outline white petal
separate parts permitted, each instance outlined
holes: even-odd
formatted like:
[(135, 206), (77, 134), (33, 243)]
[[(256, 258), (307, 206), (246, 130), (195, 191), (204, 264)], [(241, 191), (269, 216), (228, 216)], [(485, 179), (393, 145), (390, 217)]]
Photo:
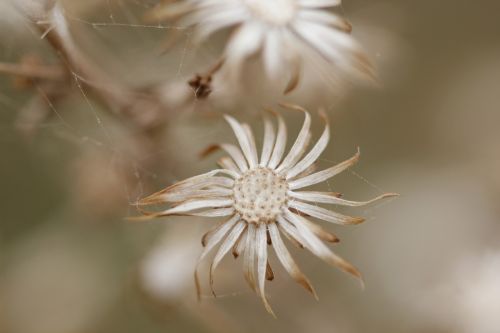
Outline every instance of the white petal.
[(300, 247), (304, 247), (305, 245), (300, 235), (294, 225), (289, 222), (285, 219), (278, 217), (278, 226), (280, 229), (285, 235), (290, 240)]
[(281, 160), (286, 146), (287, 135), (287, 131), (285, 123), (281, 115), (277, 114), (278, 122), (278, 132), (276, 141), (270, 161), (268, 165), (270, 169), (275, 169), (278, 164)]
[[(333, 29), (325, 27), (321, 25), (305, 21), (295, 21), (293, 27), (298, 34), (308, 43), (312, 46), (329, 61), (340, 63), (345, 63), (350, 59), (350, 55), (342, 51), (337, 42), (333, 41), (331, 35), (337, 36), (338, 32)], [(342, 33), (345, 35), (353, 41), (352, 36)]]
[(244, 172), (249, 169), (246, 160), (243, 155), (239, 148), (237, 146), (230, 144), (220, 144), (221, 149), (222, 149), (227, 152), (238, 166), (241, 171)]
[(151, 213), (156, 217), (183, 214), (190, 213), (199, 209), (206, 208), (217, 208), (231, 206), (234, 204), (233, 199), (212, 199), (210, 200), (197, 200), (189, 201), (185, 203), (179, 205), (173, 208), (165, 210), (161, 212), (155, 213)]
[(243, 265), (244, 275), (246, 280), (250, 286), (254, 291), (257, 291), (256, 285), (255, 280), (256, 282), (255, 275), (255, 246), (256, 228), (254, 224), (248, 224), (245, 250), (244, 251)]
[[(305, 117), (303, 125), (300, 131), (294, 144), (285, 158), (276, 171), (279, 172), (288, 170), (291, 167), (298, 161), (307, 147), (308, 139), (307, 139), (310, 134), (310, 130), (311, 118), (308, 112), (300, 107), (296, 107), (292, 106), (294, 110), (299, 110), (303, 112)], [(290, 105), (281, 104), (286, 107), (290, 107)]]
[(289, 181), (291, 180), (295, 180), (301, 178), (303, 178), (313, 173), (317, 170), (317, 165), (318, 164), (314, 163), (309, 166), (309, 167), (299, 174), (294, 177), (290, 178)]
[(213, 260), (212, 264), (210, 268), (210, 284), (213, 294), (215, 294), (213, 287), (213, 275), (217, 266), (223, 258), (227, 253), (233, 246), (239, 238), (246, 226), (246, 223), (240, 220), (233, 228), (228, 235), (219, 248)]
[(241, 175), (241, 171), (240, 169), (234, 162), (231, 158), (227, 157), (222, 157), (217, 162), (219, 166), (225, 169), (230, 170), (238, 174), (239, 175)]
[(236, 81), (239, 80), (242, 64), (247, 58), (255, 53), (260, 49), (265, 31), (260, 22), (254, 22), (252, 23), (248, 23), (241, 25), (237, 31), (232, 36), (226, 47), (225, 53), (226, 59), (225, 68), (226, 66), (228, 73), (232, 74), (232, 79)]
[(272, 242), (273, 248), (274, 248), (278, 258), (285, 269), (295, 281), (303, 286), (307, 290), (317, 299), (318, 299), (317, 295), (314, 289), (305, 275), (302, 273), (287, 249), (280, 236), (278, 228), (273, 222), (269, 226), (269, 231)]
[(331, 251), (321, 240), (317, 238), (314, 234), (307, 226), (303, 221), (305, 219), (300, 216), (290, 212), (286, 212), (286, 218), (290, 220), (296, 227), (299, 231), (302, 238), (306, 244), (306, 246), (310, 251), (323, 260), (328, 263), (335, 266), (359, 279), (362, 285), (363, 283), (362, 278), (360, 272), (356, 268), (346, 261)]
[(276, 79), (280, 78), (283, 71), (283, 67), (284, 57), (282, 51), (286, 49), (283, 46), (283, 36), (282, 31), (276, 28), (267, 31), (264, 45), (263, 50), (263, 57), (264, 65), (266, 72), (271, 79)]
[(250, 168), (254, 168), (257, 164), (256, 157), (252, 154), (251, 144), (249, 140), (245, 130), (241, 124), (236, 120), (232, 117), (228, 115), (224, 115), (225, 119), (230, 125), (240, 145), (242, 151), (247, 160), (248, 164)]
[(267, 166), (271, 155), (274, 144), (275, 139), (275, 135), (274, 128), (270, 120), (266, 117), (264, 119), (264, 134), (263, 145), (260, 162), (259, 166), (265, 167)]
[(198, 298), (199, 300), (201, 295), (200, 290), (200, 286), (198, 276), (198, 267), (200, 263), (205, 257), (223, 238), (235, 224), (240, 219), (240, 215), (235, 215), (226, 222), (219, 227), (208, 240), (204, 249), (202, 253), (199, 258), (196, 266), (194, 275)]
[(301, 188), (320, 183), (327, 180), (327, 179), (331, 178), (345, 170), (356, 163), (359, 159), (360, 153), (358, 148), (357, 153), (353, 157), (334, 166), (305, 177), (304, 178), (300, 178), (289, 183), (289, 189), (293, 190)]
[(301, 220), (307, 224), (308, 228), (317, 236), (322, 240), (332, 243), (336, 243), (340, 241), (338, 237), (333, 233), (324, 229), (319, 225), (305, 218)]
[(245, 123), (246, 124), (242, 124), (243, 129), (244, 128), (247, 138), (247, 139), (250, 144), (251, 151), (253, 158), (257, 163), (258, 161), (258, 157), (256, 145), (254, 136), (252, 131), (249, 125)]
[(326, 123), (323, 133), (320, 138), (310, 152), (298, 163), (291, 169), (287, 173), (285, 178), (290, 179), (296, 176), (305, 170), (315, 162), (319, 157), (322, 153), (326, 147), (329, 141), (330, 136), (329, 125), (330, 124)]
[[(245, 10), (239, 6), (230, 5), (218, 3), (214, 3), (206, 0), (203, 4), (197, 4), (191, 7), (195, 9), (190, 13), (182, 18), (179, 23), (182, 25), (200, 25), (200, 29), (208, 23), (216, 22), (217, 21), (225, 23), (231, 22), (235, 18), (241, 20), (245, 20)], [(168, 5), (172, 7), (172, 4)]]
[(365, 220), (363, 218), (346, 216), (342, 214), (327, 210), (327, 209), (313, 205), (294, 200), (289, 202), (289, 207), (293, 208), (313, 217), (329, 222), (342, 225), (352, 225), (361, 223)]
[(257, 230), (256, 237), (256, 244), (257, 266), (257, 272), (259, 284), (259, 289), (261, 298), (264, 304), (267, 311), (275, 317), (276, 317), (269, 304), (265, 295), (265, 286), (267, 267), (267, 228), (266, 224), (260, 224)]
[(366, 201), (351, 201), (342, 199), (337, 196), (337, 193), (324, 192), (306, 191), (299, 191), (295, 192), (293, 191), (289, 191), (289, 195), (297, 199), (310, 202), (330, 204), (355, 207), (367, 205), (382, 199), (387, 198), (398, 196), (398, 193), (386, 193), (382, 195), (378, 196), (373, 199)]
[(191, 216), (212, 217), (223, 217), (232, 215), (235, 213), (235, 209), (232, 207), (228, 207), (230, 208), (219, 208), (206, 210), (187, 214), (187, 215)]
[(232, 252), (233, 255), (235, 259), (241, 255), (243, 253), (246, 246), (247, 238), (247, 234), (246, 230), (245, 230), (237, 241), (233, 247)]
[(341, 4), (341, 0), (298, 0), (298, 5), (303, 7), (316, 8), (320, 8), (337, 6)]
[(226, 188), (213, 188), (209, 189), (204, 189), (187, 191), (183, 191), (175, 193), (171, 193), (171, 194), (167, 196), (163, 196), (169, 199), (165, 201), (175, 203), (195, 199), (208, 199), (212, 198), (212, 199), (225, 197), (233, 195), (233, 190)]
[[(216, 185), (221, 186), (223, 191), (224, 187), (232, 187), (234, 185), (234, 181), (228, 178), (222, 177), (211, 177), (209, 178), (200, 178), (192, 182), (181, 184), (177, 187), (176, 184), (142, 199), (138, 202), (138, 206), (142, 206), (162, 203), (177, 202), (186, 200), (193, 196), (194, 198), (199, 193), (199, 189), (206, 188)], [(228, 188), (224, 189), (227, 190), (231, 190)]]
[[(193, 15), (189, 17), (189, 22), (185, 22), (187, 23), (191, 22), (200, 23), (196, 30), (195, 37), (195, 41), (198, 42), (208, 38), (212, 34), (219, 30), (227, 28), (241, 23), (245, 20), (247, 16), (244, 10), (240, 8), (235, 8), (230, 10), (214, 12), (211, 14), (200, 12), (198, 16), (193, 16)], [(208, 19), (199, 18), (203, 15), (210, 15)]]

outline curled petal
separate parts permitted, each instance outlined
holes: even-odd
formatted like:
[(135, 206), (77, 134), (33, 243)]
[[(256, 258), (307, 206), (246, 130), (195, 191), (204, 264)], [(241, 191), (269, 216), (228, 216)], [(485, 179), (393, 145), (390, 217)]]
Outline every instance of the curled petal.
[(177, 206), (160, 212), (149, 212), (151, 213), (144, 212), (145, 215), (149, 215), (155, 217), (159, 217), (173, 215), (183, 215), (195, 212), (196, 210), (204, 208), (214, 208), (225, 207), (233, 205), (233, 199), (212, 199), (210, 200), (198, 200), (188, 201)]
[(326, 241), (332, 243), (338, 243), (340, 240), (335, 234), (326, 230), (319, 225), (310, 221), (306, 218), (304, 218), (303, 221), (312, 232), (318, 237), (324, 241)]
[(246, 244), (244, 252), (243, 265), (244, 275), (247, 282), (252, 289), (257, 292), (256, 282), (255, 275), (255, 257), (256, 251), (255, 247), (256, 243), (256, 228), (254, 224), (249, 224), (247, 229)]
[(242, 124), (243, 129), (244, 128), (247, 139), (250, 144), (251, 152), (253, 157), (252, 158), (256, 161), (258, 161), (257, 147), (256, 146), (255, 139), (252, 131), (249, 125), (245, 123), (246, 124)]
[(363, 287), (363, 282), (361, 274), (355, 267), (334, 253), (319, 239), (315, 236), (313, 232), (309, 229), (304, 221), (304, 218), (290, 212), (286, 212), (284, 217), (296, 226), (306, 246), (310, 251), (323, 260), (328, 263), (339, 268), (343, 271), (355, 276), (360, 282)]
[(298, 201), (290, 201), (289, 206), (310, 216), (326, 221), (333, 223), (344, 225), (348, 225), (359, 224), (364, 222), (364, 218), (358, 217), (352, 217), (348, 216), (328, 210), (324, 208), (309, 204)]
[(268, 265), (267, 256), (267, 228), (266, 224), (260, 224), (257, 230), (256, 237), (256, 244), (257, 266), (257, 272), (259, 284), (259, 289), (261, 298), (267, 311), (272, 315), (276, 317), (266, 297), (265, 292), (265, 284), (267, 273), (267, 263)]
[(278, 130), (276, 142), (268, 165), (270, 169), (275, 169), (281, 160), (286, 146), (287, 129), (284, 121), (281, 115), (275, 113), (278, 119)]
[(278, 258), (285, 269), (295, 281), (301, 285), (313, 295), (317, 299), (319, 299), (314, 289), (305, 275), (302, 273), (290, 254), (282, 240), (277, 226), (273, 223), (269, 225), (269, 230), (271, 238), (273, 243), (273, 247), (276, 253)]
[(289, 179), (290, 180), (294, 180), (296, 179), (303, 178), (313, 173), (317, 170), (317, 165), (318, 164), (314, 163), (311, 165), (306, 169), (302, 172), (296, 176)]
[(220, 262), (227, 253), (233, 246), (237, 241), (244, 230), (246, 226), (245, 222), (239, 221), (233, 228), (221, 245), (218, 250), (213, 260), (212, 264), (210, 268), (210, 284), (213, 295), (216, 296), (213, 285), (214, 280), (213, 277), (216, 268)]
[(287, 172), (286, 176), (288, 180), (289, 179), (294, 177), (298, 175), (304, 171), (309, 167), (314, 164), (314, 163), (319, 157), (322, 153), (326, 147), (330, 138), (330, 134), (329, 125), (325, 114), (321, 113), (322, 117), (325, 121), (325, 128), (320, 138), (312, 149), (303, 159)]
[(338, 197), (338, 193), (307, 191), (289, 191), (289, 195), (299, 200), (317, 203), (321, 203), (338, 205), (355, 207), (367, 205), (383, 199), (388, 198), (399, 196), (399, 194), (395, 193), (386, 193), (367, 201), (351, 201), (342, 199)]
[(299, 248), (303, 248), (305, 247), (303, 242), (297, 230), (294, 225), (287, 221), (288, 220), (278, 218), (278, 226), (280, 230), (293, 244)]
[(233, 227), (240, 219), (240, 215), (235, 215), (221, 225), (217, 229), (213, 234), (208, 240), (204, 249), (198, 260), (194, 273), (195, 285), (196, 286), (198, 301), (201, 297), (201, 290), (198, 275), (198, 268), (200, 263), (206, 256), (224, 237)]
[(305, 117), (303, 125), (300, 131), (294, 144), (290, 150), (288, 154), (280, 165), (276, 170), (279, 174), (279, 172), (288, 170), (291, 167), (298, 161), (304, 152), (307, 146), (308, 140), (309, 135), (310, 137), (310, 132), (311, 118), (308, 112), (304, 109), (300, 107), (294, 105), (286, 104), (281, 104), (282, 106), (290, 109), (302, 111)]
[(275, 133), (274, 128), (270, 120), (266, 117), (264, 119), (264, 135), (263, 146), (261, 155), (260, 166), (265, 167), (267, 166), (273, 149), (275, 138)]
[(239, 122), (229, 115), (224, 115), (225, 119), (230, 125), (239, 143), (241, 148), (250, 168), (254, 168), (257, 164), (257, 160), (255, 155), (253, 154), (250, 141), (243, 126)]
[[(160, 203), (177, 202), (188, 199), (194, 191), (211, 186), (219, 186), (228, 188), (234, 186), (234, 180), (224, 177), (216, 177), (215, 174), (216, 174), (222, 171), (220, 169), (201, 175), (197, 176), (181, 181), (138, 201), (136, 205), (140, 206), (156, 204)], [(185, 199), (178, 199), (183, 198)]]
[(360, 154), (359, 147), (357, 153), (353, 157), (334, 166), (329, 168), (310, 175), (305, 177), (294, 180), (289, 183), (289, 189), (293, 190), (309, 186), (323, 182), (327, 180), (344, 171), (356, 163), (359, 159)]
[(246, 229), (245, 229), (240, 236), (234, 245), (232, 249), (232, 254), (235, 259), (239, 257), (244, 251), (246, 245), (247, 239), (246, 241), (247, 235)]

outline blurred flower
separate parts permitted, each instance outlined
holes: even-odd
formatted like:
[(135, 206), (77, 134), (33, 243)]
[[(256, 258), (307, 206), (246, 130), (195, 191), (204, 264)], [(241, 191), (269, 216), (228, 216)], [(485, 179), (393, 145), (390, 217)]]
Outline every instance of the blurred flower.
[[(442, 281), (438, 287), (432, 290), (422, 307), (427, 310), (426, 316), (434, 319), (438, 325), (449, 327), (450, 331), (467, 333), (471, 332), (484, 333), (495, 333), (500, 331), (500, 289), (498, 279), (500, 275), (500, 252), (492, 252), (485, 255), (477, 256), (468, 256), (464, 258), (449, 272), (448, 276), (444, 276)], [(429, 302), (436, 305), (429, 307)]]
[[(326, 147), (330, 136), (330, 130), (325, 114), (320, 114), (326, 123), (322, 135), (308, 154), (303, 157), (311, 137), (310, 129), (311, 117), (307, 111), (297, 106), (283, 105), (288, 108), (304, 112), (305, 120), (302, 128), (288, 155), (283, 159), (287, 135), (287, 131), (283, 118), (278, 115), (278, 130), (277, 135), (270, 120), (266, 118), (263, 149), (259, 160), (253, 134), (248, 124), (242, 124), (227, 115), (226, 119), (232, 128), (241, 148), (231, 144), (222, 144), (209, 147), (206, 154), (221, 149), (230, 155), (219, 160), (220, 169), (186, 179), (139, 201), (139, 206), (169, 203), (174, 206), (159, 212), (142, 211), (146, 219), (171, 215), (222, 217), (229, 217), (203, 236), (202, 243), (205, 248), (199, 259), (198, 265), (211, 250), (221, 243), (210, 268), (210, 284), (213, 292), (213, 273), (222, 259), (231, 249), (235, 258), (244, 253), (243, 265), (246, 280), (254, 291), (260, 291), (260, 295), (268, 312), (273, 313), (266, 299), (264, 288), (266, 279), (272, 280), (274, 275), (268, 261), (267, 245), (272, 244), (279, 260), (290, 275), (317, 298), (314, 289), (295, 263), (283, 242), (280, 232), (293, 243), (308, 250), (328, 263), (338, 267), (361, 280), (361, 275), (356, 268), (332, 252), (322, 241), (337, 242), (337, 237), (304, 217), (309, 216), (339, 225), (349, 225), (363, 223), (363, 218), (346, 216), (318, 206), (317, 203), (347, 206), (361, 206), (395, 194), (387, 193), (367, 202), (358, 202), (341, 199), (339, 193), (306, 191), (297, 190), (326, 181), (355, 164), (359, 158), (359, 152), (349, 159), (337, 165), (316, 173), (314, 164)], [(196, 268), (195, 279), (199, 295), (199, 283)], [(255, 262), (257, 262), (257, 278), (255, 274)]]
[(265, 71), (268, 77), (276, 80), (290, 74), (285, 93), (290, 92), (297, 86), (304, 60), (309, 59), (308, 50), (312, 49), (333, 65), (335, 70), (363, 73), (373, 77), (373, 72), (370, 64), (357, 42), (350, 36), (351, 26), (346, 20), (333, 13), (329, 12), (327, 8), (340, 5), (340, 0), (211, 0), (188, 0), (166, 4), (152, 12), (151, 17), (157, 19), (181, 17), (181, 23), (196, 26), (196, 40), (204, 40), (217, 31), (229, 28), (234, 30), (226, 46), (223, 57), (225, 61), (224, 66), (233, 79), (238, 79), (243, 65), (248, 58), (257, 53), (261, 53)]
[(141, 281), (144, 288), (148, 293), (165, 301), (169, 301), (173, 302), (183, 298), (187, 290), (191, 285), (192, 267), (189, 263), (195, 260), (198, 255), (198, 247), (191, 242), (186, 241), (188, 237), (188, 233), (185, 228), (180, 229), (176, 224), (165, 232), (160, 241), (151, 251), (143, 261), (140, 268)]

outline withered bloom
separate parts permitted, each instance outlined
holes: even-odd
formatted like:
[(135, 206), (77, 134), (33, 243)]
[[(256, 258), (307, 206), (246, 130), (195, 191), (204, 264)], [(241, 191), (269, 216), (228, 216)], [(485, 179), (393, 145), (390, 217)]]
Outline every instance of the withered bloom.
[(287, 136), (287, 129), (282, 117), (277, 113), (278, 128), (277, 134), (270, 119), (265, 118), (263, 147), (259, 158), (253, 134), (249, 126), (241, 123), (229, 116), (224, 116), (232, 128), (239, 143), (239, 147), (228, 143), (213, 146), (207, 150), (223, 149), (228, 155), (217, 162), (221, 168), (184, 180), (141, 200), (138, 205), (172, 204), (170, 208), (157, 212), (143, 212), (147, 218), (175, 215), (212, 217), (225, 217), (224, 221), (205, 234), (202, 240), (204, 248), (195, 271), (195, 278), (198, 294), (200, 290), (197, 271), (199, 264), (211, 250), (219, 246), (210, 268), (210, 283), (213, 292), (213, 273), (224, 256), (231, 250), (235, 258), (243, 253), (243, 267), (245, 278), (253, 290), (259, 293), (268, 312), (273, 313), (265, 295), (265, 279), (272, 280), (273, 273), (268, 261), (268, 244), (272, 245), (280, 262), (291, 276), (317, 298), (316, 294), (308, 279), (300, 270), (287, 249), (282, 239), (282, 234), (296, 245), (309, 250), (316, 256), (361, 280), (361, 275), (355, 267), (331, 251), (322, 241), (337, 242), (338, 238), (332, 233), (310, 221), (309, 217), (341, 225), (349, 225), (363, 223), (363, 218), (346, 216), (317, 205), (326, 204), (346, 206), (362, 206), (396, 194), (388, 193), (364, 202), (351, 201), (340, 198), (338, 193), (310, 191), (301, 190), (309, 186), (323, 182), (347, 169), (359, 160), (359, 151), (350, 159), (322, 171), (315, 172), (314, 164), (326, 147), (330, 136), (330, 129), (325, 114), (320, 114), (325, 122), (325, 129), (313, 148), (305, 155), (311, 136), (310, 130), (311, 118), (307, 111), (297, 106), (283, 105), (288, 108), (302, 111), (305, 116), (305, 121), (295, 142), (287, 155), (283, 158)]
[(335, 72), (341, 70), (348, 73), (361, 73), (374, 76), (373, 69), (361, 47), (351, 35), (351, 26), (345, 19), (329, 10), (340, 5), (342, 0), (187, 0), (161, 5), (149, 14), (154, 20), (163, 19), (178, 19), (180, 25), (195, 26), (195, 39), (199, 41), (205, 40), (217, 32), (225, 30), (232, 32), (225, 47), (223, 55), (228, 72), (237, 78), (245, 62), (257, 54), (261, 57), (267, 77), (274, 79), (291, 76), (284, 92), (290, 92), (297, 86), (302, 66), (308, 58), (308, 50), (319, 55), (333, 66), (329, 69)]

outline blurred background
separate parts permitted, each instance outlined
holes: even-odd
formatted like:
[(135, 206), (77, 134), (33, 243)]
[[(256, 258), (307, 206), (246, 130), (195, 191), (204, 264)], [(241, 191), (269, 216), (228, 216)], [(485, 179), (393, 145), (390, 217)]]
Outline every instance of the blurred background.
[[(231, 90), (215, 83), (213, 93), (204, 100), (194, 100), (187, 82), (194, 74), (207, 69), (220, 52), (225, 35), (197, 47), (190, 42), (190, 30), (167, 22), (148, 22), (144, 17), (159, 2), (151, 0), (123, 0), (61, 1), (75, 44), (91, 65), (80, 63), (80, 72), (65, 73), (60, 65), (67, 55), (56, 51), (50, 41), (50, 26), (44, 26), (42, 2), (29, 0), (0, 2), (0, 209), (0, 332), (16, 333), (135, 332), (325, 332), (500, 333), (500, 83), (500, 1), (459, 1), (345, 0), (340, 11), (354, 26), (353, 35), (363, 44), (379, 73), (378, 84), (316, 82), (314, 72), (287, 98), (259, 90), (258, 77), (248, 76), (245, 89)], [(361, 290), (357, 282), (301, 250), (289, 247), (321, 297), (316, 302), (275, 263), (276, 279), (268, 284), (269, 299), (279, 319), (272, 318), (244, 282), (240, 260), (225, 258), (215, 279), (219, 298), (212, 297), (206, 282), (201, 303), (196, 302), (192, 272), (201, 249), (200, 236), (214, 224), (213, 220), (177, 217), (145, 223), (129, 222), (123, 218), (137, 214), (131, 203), (142, 196), (213, 167), (216, 158), (200, 159), (198, 154), (208, 143), (235, 140), (220, 114), (230, 112), (251, 123), (260, 139), (263, 133), (258, 109), (270, 101), (289, 100), (312, 110), (325, 106), (333, 126), (333, 139), (321, 160), (321, 167), (345, 160), (361, 147), (361, 160), (355, 168), (330, 181), (324, 189), (342, 192), (348, 199), (363, 200), (387, 191), (402, 194), (396, 199), (352, 211), (367, 218), (366, 223), (353, 227), (328, 226), (342, 238), (335, 251), (356, 265), (363, 273), (367, 288)], [(291, 137), (300, 129), (301, 116), (286, 113)], [(316, 138), (322, 129), (321, 120), (314, 118)]]

